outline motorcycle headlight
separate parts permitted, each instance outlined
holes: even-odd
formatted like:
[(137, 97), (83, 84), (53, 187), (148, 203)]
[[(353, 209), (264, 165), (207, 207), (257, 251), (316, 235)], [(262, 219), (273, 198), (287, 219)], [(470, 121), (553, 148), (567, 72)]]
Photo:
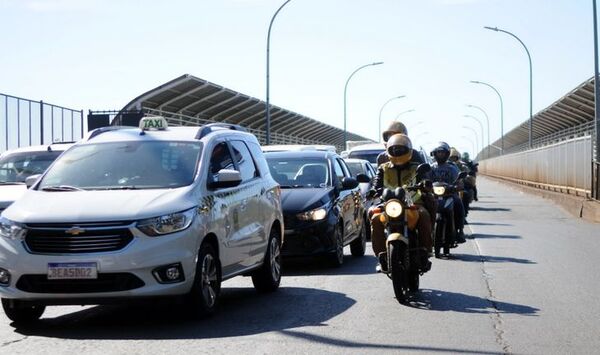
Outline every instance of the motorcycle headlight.
[(0, 217), (0, 236), (8, 239), (17, 240), (23, 240), (26, 234), (26, 230), (22, 226), (21, 224), (15, 222), (3, 217)]
[(435, 195), (444, 195), (446, 190), (444, 186), (436, 186), (432, 188)]
[(385, 212), (388, 216), (392, 218), (396, 218), (400, 216), (402, 213), (403, 209), (401, 203), (397, 201), (393, 200), (394, 201), (389, 201), (385, 206)]
[(145, 234), (149, 236), (159, 236), (178, 232), (187, 229), (191, 224), (196, 214), (196, 207), (185, 211), (147, 219), (139, 221), (137, 224), (137, 228)]
[(298, 219), (306, 221), (317, 221), (325, 219), (327, 215), (327, 212), (326, 208), (322, 207), (317, 209), (316, 209), (298, 214), (297, 217)]

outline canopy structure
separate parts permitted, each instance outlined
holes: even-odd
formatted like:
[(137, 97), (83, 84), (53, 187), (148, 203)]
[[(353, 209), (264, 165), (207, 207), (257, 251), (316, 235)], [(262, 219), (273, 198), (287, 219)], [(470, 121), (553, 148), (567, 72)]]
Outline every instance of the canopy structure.
[[(594, 128), (594, 79), (591, 78), (580, 85), (576, 88), (548, 107), (533, 116), (532, 142), (534, 146), (544, 145), (562, 139), (566, 139), (578, 136), (591, 134)], [(516, 151), (528, 148), (529, 122), (527, 120), (504, 135), (504, 142), (505, 152), (509, 152)], [(494, 156), (500, 153), (497, 148), (502, 144), (499, 138), (491, 145), (495, 146), (490, 149)]]
[[(185, 74), (143, 94), (133, 100), (124, 107), (122, 112), (138, 110), (153, 114), (159, 114), (168, 118), (169, 124), (194, 125), (210, 122), (224, 122), (238, 124), (245, 127), (255, 134), (261, 143), (265, 143), (266, 109), (266, 103), (260, 100), (190, 75)], [(343, 143), (343, 130), (277, 106), (271, 104), (271, 144), (321, 144), (334, 145), (341, 150)], [(370, 140), (356, 134), (348, 133), (348, 140)]]

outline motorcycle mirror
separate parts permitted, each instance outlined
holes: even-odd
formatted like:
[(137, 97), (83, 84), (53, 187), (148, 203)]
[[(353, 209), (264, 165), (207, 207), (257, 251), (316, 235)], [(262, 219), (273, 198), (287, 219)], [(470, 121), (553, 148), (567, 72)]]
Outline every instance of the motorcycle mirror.
[(417, 175), (423, 175), (431, 171), (431, 166), (427, 163), (423, 163), (418, 166), (416, 170)]

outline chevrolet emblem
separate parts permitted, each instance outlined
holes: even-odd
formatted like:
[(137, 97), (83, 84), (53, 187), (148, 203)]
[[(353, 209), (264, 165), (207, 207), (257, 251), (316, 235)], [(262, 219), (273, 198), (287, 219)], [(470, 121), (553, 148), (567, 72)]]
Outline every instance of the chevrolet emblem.
[(85, 229), (83, 229), (77, 226), (75, 226), (65, 231), (66, 234), (69, 234), (73, 236), (76, 236), (80, 234), (85, 232)]

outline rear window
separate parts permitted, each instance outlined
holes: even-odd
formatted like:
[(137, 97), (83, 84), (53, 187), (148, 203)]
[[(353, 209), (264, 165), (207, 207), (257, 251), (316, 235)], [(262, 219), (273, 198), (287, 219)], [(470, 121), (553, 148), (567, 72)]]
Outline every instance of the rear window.
[(359, 151), (353, 151), (349, 152), (348, 157), (349, 158), (366, 160), (373, 164), (377, 164), (377, 156), (385, 150), (361, 150)]

